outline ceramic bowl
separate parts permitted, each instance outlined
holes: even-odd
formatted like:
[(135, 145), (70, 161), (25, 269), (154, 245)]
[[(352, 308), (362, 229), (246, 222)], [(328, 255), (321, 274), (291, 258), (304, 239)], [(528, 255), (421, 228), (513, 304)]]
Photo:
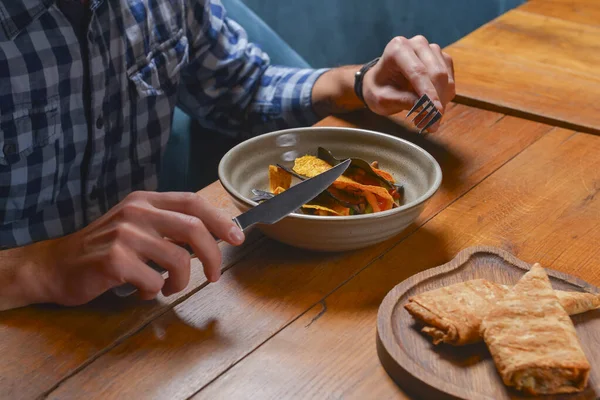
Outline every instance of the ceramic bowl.
[(359, 249), (382, 242), (398, 234), (415, 220), (441, 184), (442, 173), (439, 165), (431, 155), (421, 148), (405, 140), (385, 134), (367, 130), (348, 128), (311, 127), (278, 131), (258, 136), (235, 146), (220, 161), (218, 173), (220, 181), (242, 213), (258, 203), (251, 201), (253, 188), (268, 190), (268, 165), (279, 163), (292, 168), (294, 158), (307, 154), (316, 155), (319, 146), (329, 149), (336, 158), (357, 157), (369, 162), (378, 161), (380, 168), (391, 173), (397, 182), (404, 185), (404, 200), (400, 207), (387, 211), (364, 215), (346, 216), (320, 216), (291, 214), (274, 225), (256, 225), (266, 236), (292, 246), (310, 250), (333, 252)]

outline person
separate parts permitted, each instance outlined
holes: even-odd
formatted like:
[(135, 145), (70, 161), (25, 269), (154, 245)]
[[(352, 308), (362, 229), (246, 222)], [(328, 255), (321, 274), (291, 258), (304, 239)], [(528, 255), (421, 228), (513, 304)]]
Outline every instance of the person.
[[(1, 0), (0, 5), (0, 250), (0, 309), (9, 309), (37, 303), (54, 303), (71, 306), (86, 303), (112, 288), (127, 282), (136, 286), (142, 299), (152, 299), (161, 291), (166, 297), (184, 289), (190, 280), (190, 255), (179, 244), (188, 244), (199, 258), (210, 283), (219, 280), (221, 254), (212, 234), (233, 245), (241, 245), (245, 236), (229, 218), (196, 193), (155, 192), (162, 153), (169, 137), (171, 117), (176, 106), (195, 118), (207, 129), (238, 135), (256, 135), (276, 129), (312, 124), (322, 117), (367, 107), (377, 114), (391, 115), (411, 107), (419, 97), (426, 93), (442, 113), (455, 94), (452, 59), (435, 44), (430, 44), (423, 36), (391, 38), (378, 61), (364, 74), (361, 93), (354, 92), (355, 75), (361, 65), (324, 69), (293, 68), (273, 65), (259, 46), (249, 42), (243, 27), (229, 18), (220, 0), (94, 0), (87, 5), (86, 0)], [(167, 280), (145, 264), (151, 260), (169, 270)]]

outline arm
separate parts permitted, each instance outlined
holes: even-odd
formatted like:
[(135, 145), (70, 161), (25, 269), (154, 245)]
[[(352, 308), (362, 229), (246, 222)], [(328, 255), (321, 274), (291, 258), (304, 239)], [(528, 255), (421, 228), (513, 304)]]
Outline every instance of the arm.
[(35, 275), (34, 271), (39, 270), (40, 256), (44, 250), (44, 244), (39, 243), (23, 247), (0, 251), (0, 311), (21, 307), (30, 304), (43, 301), (35, 294), (43, 292), (39, 286), (40, 277)]
[(241, 132), (250, 135), (281, 128), (314, 124), (319, 118), (312, 108), (312, 88), (315, 82), (326, 70), (298, 69), (270, 65), (269, 57), (257, 46), (249, 42), (245, 31), (235, 22), (226, 17), (225, 11), (219, 0), (190, 0), (186, 24), (189, 47), (189, 64), (182, 73), (182, 84), (179, 97), (179, 106), (206, 127), (235, 135)]
[[(180, 105), (185, 111), (198, 118), (205, 127), (235, 134), (242, 131), (252, 134), (289, 127), (310, 125), (330, 114), (365, 108), (353, 91), (354, 73), (360, 68), (356, 66), (317, 70), (288, 68), (269, 65), (269, 57), (255, 45), (250, 43), (243, 28), (228, 18), (219, 0), (192, 0), (186, 23), (190, 46), (190, 64), (182, 74), (183, 82), (180, 94)], [(411, 107), (420, 96), (427, 93), (441, 112), (454, 96), (454, 78), (452, 60), (436, 44), (429, 44), (423, 36), (417, 36), (411, 39), (395, 38), (387, 45), (379, 63), (365, 75), (362, 94), (371, 110), (382, 115), (390, 115)]]
[[(401, 37), (395, 38), (387, 45), (378, 63), (367, 72), (363, 81), (363, 96), (368, 107), (374, 112), (381, 115), (391, 115), (410, 108), (423, 94), (427, 94), (439, 110), (443, 113), (446, 105), (455, 97), (454, 67), (451, 57), (442, 51), (437, 44), (430, 44), (422, 35), (409, 39)], [(349, 66), (334, 69), (325, 73), (317, 80), (313, 90), (313, 104), (316, 112), (322, 116), (337, 113), (342, 113), (364, 108), (364, 104), (359, 100), (354, 91), (354, 75), (361, 66)], [(438, 123), (429, 130), (434, 131), (439, 127)]]
[[(152, 299), (161, 291), (166, 296), (183, 290), (188, 284), (190, 277), (190, 254), (176, 243), (187, 243), (203, 264), (204, 271), (208, 280), (214, 282), (220, 278), (221, 252), (212, 234), (233, 245), (240, 245), (244, 240), (244, 235), (228, 216), (212, 206), (199, 195), (192, 193), (169, 193), (137, 192), (131, 194), (107, 213), (78, 232), (60, 238), (37, 243), (24, 247), (0, 251), (0, 311), (38, 303), (55, 303), (72, 306), (86, 303), (112, 288), (129, 282), (137, 287), (141, 298)], [(145, 264), (150, 259), (168, 270), (170, 276), (166, 279)]]

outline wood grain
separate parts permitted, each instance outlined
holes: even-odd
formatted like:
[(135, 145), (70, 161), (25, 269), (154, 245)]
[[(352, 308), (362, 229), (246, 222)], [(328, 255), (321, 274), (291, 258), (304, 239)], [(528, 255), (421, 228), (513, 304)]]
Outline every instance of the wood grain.
[[(457, 45), (449, 52), (461, 66), (456, 72), (460, 87), (456, 100), (461, 103), (483, 108), (574, 130), (581, 130), (595, 133), (600, 125), (600, 108), (598, 101), (600, 97), (600, 83), (594, 84), (592, 79), (564, 72), (560, 68), (551, 66), (540, 67), (532, 64), (486, 52), (474, 52), (472, 48), (468, 48)], [(498, 75), (497, 71), (507, 71), (506, 75)]]
[[(488, 350), (484, 344), (457, 347), (448, 345), (432, 346), (430, 338), (420, 332), (420, 327), (404, 308), (411, 296), (473, 279), (483, 279), (512, 286), (530, 269), (530, 265), (498, 247), (473, 246), (462, 251), (449, 263), (416, 274), (397, 285), (387, 294), (378, 310), (377, 327), (377, 350), (381, 363), (396, 383), (417, 397), (441, 399), (485, 399), (489, 400), (530, 399), (530, 396), (508, 388), (503, 384)], [(572, 317), (583, 349), (589, 360), (600, 359), (600, 309)], [(570, 275), (547, 269), (547, 273), (554, 289), (600, 294), (600, 289)], [(600, 370), (595, 369), (590, 372), (589, 384), (583, 392), (571, 395), (555, 396), (539, 396), (535, 398), (547, 400), (585, 399), (594, 400), (600, 396)]]
[[(545, 136), (428, 222), (415, 233), (402, 241), (339, 289), (319, 302), (315, 307), (232, 368), (200, 393), (199, 398), (242, 398), (255, 390), (264, 398), (373, 398), (407, 398), (388, 376), (381, 366), (376, 353), (376, 332), (377, 310), (384, 297), (396, 284), (421, 271), (447, 262), (464, 248), (476, 245), (497, 246), (513, 253), (526, 262), (539, 262), (545, 267), (568, 273), (596, 285), (600, 285), (600, 164), (600, 137), (558, 129)], [(600, 369), (600, 362), (591, 359), (593, 369)]]
[[(597, 81), (600, 61), (600, 28), (580, 24), (560, 19), (550, 18), (534, 13), (512, 10), (459, 41), (461, 46), (476, 49), (480, 52), (493, 53), (500, 57), (510, 56), (511, 60), (521, 60), (526, 63), (534, 63), (542, 69), (548, 66), (558, 67), (565, 71), (581, 76), (588, 77)], [(502, 71), (503, 75), (511, 71)]]
[[(70, 308), (51, 306), (36, 306), (2, 312), (0, 322), (0, 398), (21, 399), (35, 398), (50, 390), (59, 382), (74, 373), (83, 366), (126, 337), (131, 335), (206, 284), (201, 265), (197, 259), (193, 259), (191, 283), (185, 291), (167, 298), (160, 296), (157, 300), (146, 302), (135, 298), (119, 299), (109, 293), (86, 306)], [(245, 245), (238, 249), (222, 243), (223, 265), (225, 269), (238, 261), (260, 244), (263, 236), (256, 232), (249, 236)], [(237, 211), (229, 201), (220, 184), (213, 184), (200, 193), (233, 216), (237, 215)]]
[(555, 125), (592, 133), (600, 133), (600, 105), (597, 100), (600, 89), (600, 28), (542, 15), (517, 9), (509, 12), (489, 23), (445, 49), (453, 57), (456, 68), (457, 96), (455, 101), (550, 123)]
[[(77, 393), (88, 398), (111, 398), (132, 397), (141, 392), (150, 397), (186, 398), (196, 392), (318, 302), (326, 295), (408, 235), (415, 226), (396, 237), (375, 247), (349, 253), (326, 255), (297, 250), (269, 241), (227, 272), (218, 285), (210, 285), (150, 324), (147, 328), (98, 359), (78, 374), (60, 385), (49, 397), (63, 400)], [(443, 186), (432, 200), (416, 224), (421, 224), (439, 212), (487, 176), (552, 129), (551, 127), (462, 106), (454, 106), (449, 109), (442, 129), (434, 135), (407, 138), (419, 143), (437, 158), (445, 174)], [(351, 126), (353, 118), (363, 126), (390, 133), (397, 133), (396, 119), (382, 119), (358, 114), (345, 123), (331, 117), (323, 124)]]
[(529, 0), (519, 7), (519, 10), (536, 13), (546, 16), (565, 20), (577, 23), (591, 25), (600, 27), (600, 3), (595, 0)]

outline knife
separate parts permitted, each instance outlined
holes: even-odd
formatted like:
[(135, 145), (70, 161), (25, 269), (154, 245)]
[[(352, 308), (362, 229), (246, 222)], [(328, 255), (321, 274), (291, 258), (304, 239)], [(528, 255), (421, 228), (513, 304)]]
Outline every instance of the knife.
[[(279, 221), (300, 207), (316, 197), (325, 190), (339, 177), (343, 174), (350, 164), (351, 160), (347, 159), (334, 167), (312, 178), (303, 181), (293, 186), (280, 194), (262, 202), (256, 206), (238, 216), (232, 219), (243, 232), (257, 223), (268, 224), (273, 224)], [(120, 297), (126, 297), (136, 292), (138, 288), (129, 283), (113, 288), (113, 292)], [(151, 261), (147, 263), (151, 268), (164, 275), (167, 271), (155, 263)], [(186, 244), (185, 248), (193, 255), (193, 250)], [(222, 240), (214, 238), (219, 242)]]

